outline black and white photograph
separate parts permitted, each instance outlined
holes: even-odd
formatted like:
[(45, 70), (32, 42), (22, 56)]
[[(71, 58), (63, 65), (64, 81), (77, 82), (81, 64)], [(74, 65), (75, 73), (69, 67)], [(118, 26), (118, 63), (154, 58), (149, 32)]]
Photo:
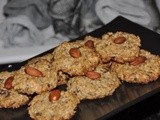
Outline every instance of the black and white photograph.
[[(91, 92), (90, 85), (83, 88), (78, 88), (78, 80), (81, 79), (77, 77), (89, 77), (85, 80), (92, 79), (101, 79), (102, 75), (98, 74), (97, 71), (103, 72), (107, 70), (118, 74), (116, 79), (120, 79), (120, 84), (124, 83), (123, 87), (117, 88), (118, 92), (114, 94), (110, 93), (106, 94), (112, 97), (110, 98), (97, 97), (98, 103), (94, 97), (94, 103), (84, 101), (77, 111), (71, 111), (77, 114), (75, 116), (69, 109), (73, 109), (67, 104), (73, 104), (63, 100), (68, 108), (58, 107), (69, 112), (62, 112), (74, 117), (69, 119), (67, 115), (64, 117), (54, 116), (51, 110), (49, 114), (44, 110), (45, 117), (40, 113), (32, 113), (34, 110), (33, 106), (36, 105), (37, 96), (29, 105), (34, 105), (29, 108), (29, 116), (26, 112), (27, 108), (20, 108), (17, 112), (14, 108), (13, 114), (2, 105), (3, 100), (0, 96), (0, 120), (12, 120), (29, 119), (42, 120), (40, 119), (53, 120), (67, 119), (80, 120), (87, 120), (87, 115), (89, 120), (100, 119), (117, 120), (136, 120), (160, 120), (160, 104), (156, 101), (160, 100), (160, 81), (160, 10), (160, 0), (0, 0), (0, 70), (0, 83), (3, 84), (3, 79), (11, 74), (12, 77), (6, 78), (11, 82), (14, 75), (14, 79), (21, 69), (15, 75), (11, 72), (6, 75), (1, 75), (7, 68), (12, 67), (12, 65), (21, 63), (31, 59), (31, 62), (26, 65), (35, 63), (32, 67), (39, 64), (43, 67), (47, 66), (52, 67), (48, 63), (44, 64), (38, 61), (39, 58), (34, 61), (34, 57), (57, 47), (52, 59), (47, 58), (47, 61), (57, 61), (51, 64), (56, 66), (57, 74), (56, 78), (60, 83), (57, 82), (53, 87), (52, 83), (45, 83), (47, 87), (43, 89), (42, 85), (37, 87), (35, 82), (29, 82), (24, 80), (21, 84), (19, 83), (13, 82), (13, 88), (6, 89), (11, 91), (13, 89), (18, 94), (24, 95), (28, 96), (38, 94), (43, 105), (43, 98), (46, 98), (45, 94), (41, 94), (44, 92), (53, 90), (54, 94), (59, 95), (59, 96), (51, 99), (60, 99), (59, 93), (70, 97), (66, 91), (62, 93), (57, 92), (57, 88), (63, 84), (73, 87), (71, 82), (77, 79), (75, 86), (76, 88), (69, 88), (66, 90), (73, 90), (76, 95), (80, 94), (85, 95), (85, 91), (86, 89)], [(118, 45), (126, 41), (126, 38), (120, 36), (120, 35), (122, 34), (130, 40), (126, 46), (134, 51), (128, 53), (128, 49), (122, 47), (122, 51), (126, 52), (129, 57), (127, 58), (125, 53), (123, 56), (114, 55), (112, 56), (109, 54), (114, 53), (115, 48), (109, 47), (112, 43), (107, 43), (101, 44), (96, 42), (90, 47), (94, 48), (92, 55), (95, 55), (91, 57), (90, 54), (86, 54), (83, 63), (85, 64), (78, 64), (82, 61), (78, 61), (72, 65), (72, 59), (66, 57), (67, 55), (62, 47), (66, 45), (66, 49), (70, 48), (68, 41), (77, 40), (82, 37), (86, 41), (86, 39), (96, 40), (114, 38), (119, 35), (120, 37), (121, 41)], [(45, 80), (50, 79), (52, 75), (48, 74), (45, 76), (38, 69), (33, 68), (29, 71), (29, 75), (36, 77), (34, 80), (38, 80), (38, 77), (46, 77)], [(28, 90), (28, 91), (21, 90), (25, 85), (19, 86), (23, 83), (27, 83), (28, 86), (36, 87), (44, 91), (33, 91), (33, 93), (28, 92), (31, 87), (24, 88)], [(129, 68), (124, 72), (122, 67), (119, 66), (123, 64), (132, 65), (137, 67), (136, 69), (140, 69), (138, 75), (136, 75), (137, 70)], [(79, 53), (72, 55), (71, 49), (70, 49), (69, 54), (75, 59), (83, 55)], [(0, 95), (4, 96), (5, 93), (7, 97), (10, 93), (6, 93), (6, 91), (1, 89), (1, 85), (0, 86)], [(139, 107), (139, 104), (132, 107), (135, 103), (139, 103), (138, 100), (145, 104), (143, 109)], [(22, 67), (25, 72), (20, 76), (24, 79), (32, 79), (31, 77), (25, 78), (26, 69)], [(92, 34), (99, 37), (95, 38), (91, 36), (85, 38), (83, 37), (91, 33)], [(97, 82), (94, 89), (98, 89), (94, 94), (96, 96), (98, 90), (99, 83)], [(100, 64), (104, 64), (109, 68), (99, 68)], [(158, 96), (158, 98), (154, 97), (151, 99), (152, 92)], [(145, 97), (150, 99), (148, 105), (147, 105)], [(124, 99), (122, 98), (121, 94), (130, 98)], [(152, 63), (146, 63), (150, 58)], [(140, 56), (141, 57), (137, 61), (133, 61)], [(107, 50), (108, 54), (103, 56), (103, 55)], [(49, 68), (42, 69), (47, 72)], [(120, 93), (119, 92), (126, 92), (127, 95)], [(141, 69), (136, 66), (141, 64)], [(138, 112), (143, 112), (141, 117)], [(151, 52), (145, 52), (144, 48)], [(96, 54), (98, 54), (99, 58), (95, 58)], [(58, 67), (59, 61), (64, 61), (60, 64)], [(148, 72), (144, 76), (143, 71)], [(21, 117), (15, 116), (19, 113)], [(77, 100), (77, 105), (81, 102)], [(79, 84), (83, 85), (84, 83), (80, 82)], [(91, 96), (93, 93), (87, 93)], [(87, 98), (87, 100), (93, 98), (91, 97)], [(137, 80), (138, 79), (143, 79), (143, 81)], [(41, 114), (43, 117), (38, 118)], [(138, 41), (142, 39), (142, 43)], [(74, 51), (79, 52), (75, 48)], [(121, 50), (118, 49), (120, 55)], [(33, 75), (30, 71), (34, 71)], [(109, 100), (109, 104), (105, 102)], [(12, 106), (8, 108), (12, 110)], [(49, 112), (50, 108), (46, 108)], [(91, 112), (95, 110), (95, 114)], [(136, 42), (131, 39), (136, 39)], [(96, 49), (95, 45), (99, 46)], [(128, 90), (131, 90), (131, 95)], [(108, 105), (110, 108), (107, 110)], [(57, 46), (61, 46), (58, 49)], [(86, 48), (82, 48), (86, 51)], [(95, 83), (89, 83), (92, 85)], [(118, 103), (122, 100), (122, 103)], [(136, 117), (138, 114), (140, 117)], [(129, 77), (126, 75), (130, 74)], [(111, 78), (114, 79), (113, 75)], [(122, 29), (123, 31), (118, 31)], [(142, 84), (142, 89), (140, 88)], [(115, 90), (110, 90), (110, 92)], [(113, 105), (115, 100), (115, 105)]]

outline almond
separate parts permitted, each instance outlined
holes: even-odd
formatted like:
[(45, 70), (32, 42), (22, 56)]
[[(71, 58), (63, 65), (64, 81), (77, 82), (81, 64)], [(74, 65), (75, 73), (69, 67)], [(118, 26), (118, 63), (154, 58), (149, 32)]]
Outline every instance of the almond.
[(84, 45), (88, 47), (89, 48), (94, 49), (94, 42), (91, 40), (87, 40), (89, 41), (86, 41)]
[(125, 42), (126, 40), (126, 38), (122, 36), (116, 38), (112, 41), (117, 44), (121, 44)]
[(9, 90), (10, 89), (12, 88), (12, 82), (14, 79), (14, 77), (12, 76), (8, 78), (7, 78), (4, 84), (4, 87)]
[(133, 66), (139, 65), (143, 63), (144, 63), (147, 58), (144, 56), (138, 56), (140, 57), (136, 57), (131, 63), (130, 61), (130, 65), (135, 65)]
[(50, 92), (49, 96), (49, 100), (50, 102), (55, 101), (56, 101), (60, 98), (61, 92), (60, 90), (54, 90)]
[(43, 73), (37, 69), (32, 67), (29, 67), (29, 66), (25, 68), (25, 72), (29, 75), (37, 77), (43, 77)]
[(86, 72), (85, 76), (93, 80), (97, 79), (101, 77), (101, 74), (97, 72), (93, 71), (89, 71), (87, 72)]
[(81, 55), (81, 53), (79, 49), (77, 48), (72, 48), (69, 50), (69, 54), (74, 58), (79, 58)]

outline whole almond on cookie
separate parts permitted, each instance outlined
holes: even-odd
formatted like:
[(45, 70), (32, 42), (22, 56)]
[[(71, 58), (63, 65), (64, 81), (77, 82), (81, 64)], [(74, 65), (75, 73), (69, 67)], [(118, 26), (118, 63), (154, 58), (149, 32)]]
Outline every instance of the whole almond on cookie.
[(77, 58), (81, 57), (81, 53), (79, 49), (77, 48), (72, 48), (69, 50), (69, 54), (74, 58)]
[(49, 96), (49, 100), (50, 102), (55, 101), (56, 101), (60, 98), (61, 92), (60, 90), (54, 90), (50, 92)]
[(25, 68), (25, 72), (29, 75), (37, 77), (43, 77), (43, 73), (37, 69), (32, 67), (29, 67), (29, 66)]
[(93, 71), (89, 71), (87, 72), (86, 72), (85, 76), (93, 80), (97, 79), (101, 77), (101, 74), (97, 72)]
[(91, 40), (89, 40), (85, 42), (85, 46), (87, 46), (89, 48), (93, 49), (94, 47), (94, 42)]
[(8, 78), (7, 78), (4, 84), (4, 87), (9, 90), (10, 89), (12, 88), (12, 82), (14, 79), (14, 77), (12, 76)]
[(131, 63), (130, 61), (130, 65), (137, 66), (135, 65), (139, 65), (143, 63), (144, 63), (147, 58), (144, 56), (138, 56), (140, 57), (136, 57)]
[(126, 38), (122, 36), (123, 37), (118, 37), (113, 40), (113, 42), (117, 44), (121, 44), (125, 42), (126, 40)]

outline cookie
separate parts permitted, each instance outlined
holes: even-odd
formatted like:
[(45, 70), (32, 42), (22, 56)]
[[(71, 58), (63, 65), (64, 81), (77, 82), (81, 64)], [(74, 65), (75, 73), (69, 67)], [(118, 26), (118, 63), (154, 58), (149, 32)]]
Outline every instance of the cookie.
[(111, 69), (116, 72), (117, 76), (123, 81), (129, 82), (132, 83), (142, 83), (144, 84), (149, 82), (154, 81), (159, 77), (160, 70), (159, 63), (159, 56), (154, 55), (147, 51), (142, 49), (141, 51), (140, 49), (140, 55), (136, 58), (133, 61), (122, 64), (117, 63), (113, 63)]
[(57, 48), (53, 54), (54, 54), (54, 59), (53, 66), (57, 66), (58, 70), (60, 70), (72, 76), (77, 75), (82, 75), (86, 72), (84, 71), (92, 70), (98, 65), (100, 60), (99, 56), (94, 50), (89, 48), (85, 46), (83, 46), (76, 42), (68, 43), (70, 42), (64, 42)]
[(37, 58), (30, 61), (24, 66), (22, 66), (19, 70), (15, 72), (15, 74), (13, 82), (14, 89), (18, 91), (19, 92), (27, 94), (32, 94), (36, 93), (39, 94), (45, 91), (50, 90), (56, 87), (57, 85), (57, 71), (51, 66), (51, 62), (48, 62), (50, 61), (44, 58), (43, 60), (40, 56), (40, 58)]
[(75, 113), (76, 112), (75, 110), (79, 102), (80, 102), (78, 98), (72, 94), (68, 92), (63, 92), (65, 91), (58, 92), (58, 90), (52, 90), (54, 91), (42, 93), (41, 95), (38, 95), (34, 97), (30, 104), (29, 109), (28, 107), (28, 112), (30, 116), (32, 119), (41, 120), (67, 120), (71, 118)]
[(5, 71), (6, 72), (1, 72), (0, 75), (0, 108), (17, 108), (28, 103), (29, 99), (29, 97), (25, 95), (21, 94), (14, 90), (12, 86), (12, 82), (14, 74), (13, 72), (9, 72)]
[(138, 57), (140, 44), (140, 39), (139, 37), (129, 33), (124, 32), (120, 32), (112, 33), (110, 32), (102, 36), (102, 41), (98, 43), (95, 47), (96, 47), (96, 51), (100, 54), (101, 58), (104, 63), (109, 61), (112, 60), (116, 61), (117, 62), (123, 63), (127, 61), (132, 61), (137, 55)]
[(87, 99), (95, 99), (102, 98), (106, 96), (112, 95), (115, 90), (120, 86), (120, 82), (115, 73), (114, 72), (110, 72), (108, 67), (107, 66), (109, 65), (102, 64), (97, 67), (95, 71), (89, 71), (84, 75), (86, 76), (77, 76), (70, 78), (67, 84), (67, 90), (70, 92), (74, 93), (80, 100)]

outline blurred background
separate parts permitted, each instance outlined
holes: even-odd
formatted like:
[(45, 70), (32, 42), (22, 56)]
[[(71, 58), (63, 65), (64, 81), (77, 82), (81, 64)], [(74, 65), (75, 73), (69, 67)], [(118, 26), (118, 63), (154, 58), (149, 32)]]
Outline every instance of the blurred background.
[(0, 54), (1, 58), (0, 60), (0, 64), (12, 63), (22, 61), (32, 57), (56, 46), (63, 41), (67, 41), (76, 38), (94, 30), (108, 23), (118, 16), (122, 16), (128, 19), (152, 30), (160, 34), (160, 0), (33, 0), (1, 0), (0, 3)]

